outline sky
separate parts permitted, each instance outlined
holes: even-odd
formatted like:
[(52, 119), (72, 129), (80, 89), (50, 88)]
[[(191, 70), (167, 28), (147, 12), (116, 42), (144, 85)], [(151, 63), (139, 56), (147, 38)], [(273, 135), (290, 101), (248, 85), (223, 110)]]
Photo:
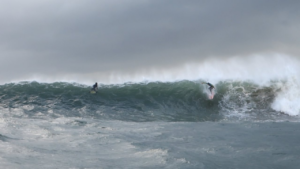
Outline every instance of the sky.
[[(270, 72), (274, 72), (274, 67), (280, 67), (281, 61), (290, 60), (278, 71), (285, 71), (290, 64), (294, 67), (299, 66), (300, 54), (300, 1), (292, 0), (250, 0), (120, 0), (1, 0), (0, 5), (0, 83), (5, 83), (28, 80), (39, 80), (48, 82), (59, 81), (79, 82), (88, 84), (93, 82), (106, 83), (120, 83), (128, 81), (156, 80), (194, 78), (200, 78), (205, 75), (215, 73), (217, 77), (223, 71), (230, 69), (229, 73), (242, 71), (244, 66), (235, 68), (237, 64), (246, 66), (250, 62), (253, 66), (262, 61), (261, 68), (271, 65)], [(226, 68), (223, 64), (231, 66)], [(205, 70), (198, 68), (204, 66)], [(256, 67), (252, 66), (248, 71)]]

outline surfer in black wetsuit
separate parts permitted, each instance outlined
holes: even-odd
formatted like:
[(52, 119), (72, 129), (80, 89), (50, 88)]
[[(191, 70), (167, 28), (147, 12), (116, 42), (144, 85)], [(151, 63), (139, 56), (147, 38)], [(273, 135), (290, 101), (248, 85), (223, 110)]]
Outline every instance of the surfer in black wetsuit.
[(210, 83), (207, 83), (203, 82), (203, 84), (207, 84), (209, 87), (209, 89), (212, 95), (212, 91), (215, 87)]
[(93, 86), (92, 90), (96, 91), (98, 88), (98, 86), (97, 81)]

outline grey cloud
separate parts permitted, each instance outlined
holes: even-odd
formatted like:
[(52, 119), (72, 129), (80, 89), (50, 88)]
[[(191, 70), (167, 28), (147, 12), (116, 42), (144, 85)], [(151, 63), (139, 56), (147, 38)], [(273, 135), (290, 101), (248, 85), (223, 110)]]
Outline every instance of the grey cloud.
[(279, 52), (299, 56), (300, 52), (298, 48), (300, 41), (299, 1), (274, 1), (256, 0), (252, 1), (240, 0), (217, 1), (211, 0), (192, 0), (188, 1), (174, 0), (161, 1), (157, 0), (149, 1), (132, 0), (120, 1), (96, 1), (92, 0), (80, 1), (59, 1), (41, 2), (29, 1), (25, 3), (21, 1), (13, 1), (5, 7), (5, 3), (10, 1), (4, 1), (2, 7), (0, 42), (2, 64), (11, 64), (8, 58), (17, 59), (20, 70), (23, 65), (31, 65), (22, 68), (31, 72), (42, 71), (49, 72), (54, 70), (64, 72), (71, 72), (108, 71), (114, 70), (131, 71), (143, 67), (161, 67), (179, 65), (186, 62), (197, 62), (208, 57), (225, 57), (236, 55), (240, 56), (267, 52)]

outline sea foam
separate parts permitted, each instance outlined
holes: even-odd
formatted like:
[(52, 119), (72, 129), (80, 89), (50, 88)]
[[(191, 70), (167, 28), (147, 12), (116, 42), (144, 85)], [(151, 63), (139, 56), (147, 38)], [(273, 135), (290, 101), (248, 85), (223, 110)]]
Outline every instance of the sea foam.
[(290, 77), (285, 83), (281, 84), (279, 84), (281, 89), (271, 106), (274, 110), (280, 111), (290, 115), (295, 116), (300, 114), (300, 83), (299, 78), (294, 77)]

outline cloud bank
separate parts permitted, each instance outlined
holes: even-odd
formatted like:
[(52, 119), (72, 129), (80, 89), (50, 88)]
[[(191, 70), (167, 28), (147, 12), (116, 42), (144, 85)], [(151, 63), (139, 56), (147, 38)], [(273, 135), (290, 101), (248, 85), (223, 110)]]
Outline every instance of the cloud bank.
[(65, 0), (26, 1), (17, 0), (1, 1), (0, 12), (1, 29), (0, 36), (1, 82), (41, 77), (54, 80), (72, 79), (76, 80), (97, 81), (114, 77), (114, 74), (128, 74), (133, 76), (141, 72), (146, 75), (154, 71), (172, 70), (190, 63), (201, 64), (208, 60), (214, 59), (221, 61), (234, 57), (245, 58), (258, 54), (270, 58), (275, 54), (289, 55), (299, 60), (300, 30), (299, 10), (300, 2), (291, 0), (283, 1), (277, 1), (255, 0), (251, 1), (241, 0), (216, 1), (198, 0), (185, 1), (173, 0), (125, 0), (121, 1), (95, 0), (75, 1)]

